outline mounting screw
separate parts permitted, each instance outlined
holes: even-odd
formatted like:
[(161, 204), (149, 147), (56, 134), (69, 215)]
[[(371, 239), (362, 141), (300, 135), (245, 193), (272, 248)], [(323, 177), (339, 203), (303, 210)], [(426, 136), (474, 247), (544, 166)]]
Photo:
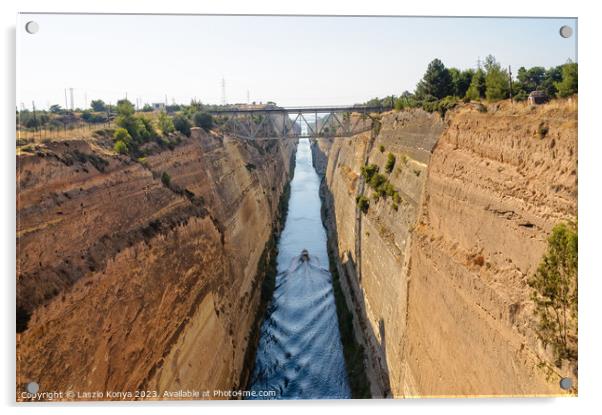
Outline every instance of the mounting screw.
[(27, 384), (26, 387), (27, 392), (31, 393), (32, 394), (36, 394), (39, 390), (39, 384), (36, 382), (32, 381)]
[(572, 387), (573, 383), (572, 379), (567, 377), (560, 379), (560, 387), (565, 390), (569, 390)]
[(30, 34), (34, 34), (38, 32), (39, 30), (39, 26), (37, 22), (33, 21), (28, 21), (25, 26), (25, 30)]
[(569, 26), (565, 25), (561, 27), (559, 31), (560, 36), (564, 38), (568, 38), (572, 36), (573, 32), (573, 29)]

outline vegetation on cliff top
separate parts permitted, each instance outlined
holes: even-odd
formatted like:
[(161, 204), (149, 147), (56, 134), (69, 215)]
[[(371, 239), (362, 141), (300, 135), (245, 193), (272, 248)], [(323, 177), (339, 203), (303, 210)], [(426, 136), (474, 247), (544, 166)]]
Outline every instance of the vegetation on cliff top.
[(548, 68), (534, 67), (527, 69), (523, 67), (519, 68), (515, 78), (511, 78), (508, 70), (501, 65), (494, 56), (490, 55), (475, 69), (462, 70), (455, 68), (446, 68), (441, 60), (435, 59), (430, 62), (423, 77), (417, 84), (414, 92), (405, 91), (399, 96), (391, 96), (380, 99), (376, 97), (365, 104), (375, 106), (379, 105), (386, 106), (392, 105), (397, 111), (409, 108), (421, 108), (429, 112), (439, 112), (442, 116), (448, 110), (454, 107), (460, 100), (469, 101), (476, 101), (485, 100), (493, 102), (509, 98), (511, 93), (514, 100), (519, 101), (525, 101), (532, 91), (543, 91), (549, 97), (568, 97), (578, 92), (578, 64), (570, 61), (562, 65)]
[(537, 333), (544, 346), (551, 346), (554, 354), (555, 363), (559, 368), (562, 364), (562, 360), (577, 361), (577, 319), (578, 289), (577, 284), (578, 256), (578, 239), (576, 225), (559, 224), (554, 227), (548, 241), (548, 248), (534, 276), (528, 281), (533, 290), (532, 299), (536, 306), (536, 313), (539, 320), (537, 329)]
[(77, 136), (83, 138), (94, 136), (102, 129), (112, 129), (115, 125), (128, 131), (130, 138), (123, 136), (114, 139), (115, 149), (118, 153), (136, 156), (138, 147), (146, 142), (169, 136), (176, 132), (189, 136), (193, 124), (209, 131), (216, 124), (214, 118), (208, 111), (216, 106), (204, 105), (194, 100), (188, 105), (167, 105), (157, 109), (147, 104), (139, 111), (128, 99), (122, 99), (115, 105), (106, 104), (103, 100), (98, 99), (91, 101), (88, 108), (65, 109), (57, 104), (51, 105), (48, 110), (32, 110), (24, 109), (16, 111), (17, 128), (21, 140), (17, 145), (23, 145), (35, 139), (46, 140), (68, 138)]

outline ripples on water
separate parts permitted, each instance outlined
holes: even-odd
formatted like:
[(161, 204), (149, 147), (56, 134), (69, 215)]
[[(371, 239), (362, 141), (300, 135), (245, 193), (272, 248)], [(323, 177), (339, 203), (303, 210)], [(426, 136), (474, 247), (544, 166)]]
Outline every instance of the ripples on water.
[[(326, 234), (320, 217), (319, 178), (313, 167), (309, 141), (303, 138), (298, 144), (294, 177), (291, 183), (291, 191), (286, 222), (278, 246), (276, 286), (271, 304), (261, 327), (260, 337), (250, 389), (254, 391), (276, 391), (275, 399), (292, 399), (349, 398), (350, 394), (339, 331), (326, 246)], [(309, 251), (309, 259), (305, 261), (300, 254), (304, 248)]]

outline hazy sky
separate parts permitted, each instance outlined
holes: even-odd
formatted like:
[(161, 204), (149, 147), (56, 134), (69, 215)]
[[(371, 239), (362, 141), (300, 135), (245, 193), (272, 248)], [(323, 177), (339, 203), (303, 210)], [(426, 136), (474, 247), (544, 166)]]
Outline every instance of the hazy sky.
[[(98, 97), (112, 103), (126, 95), (133, 102), (161, 102), (165, 100), (186, 103), (195, 97), (205, 103), (221, 103), (221, 78), (225, 78), (227, 103), (247, 102), (247, 90), (251, 101), (274, 101), (281, 105), (308, 105), (351, 104), (413, 89), (431, 60), (438, 57), (448, 66), (463, 68), (476, 67), (477, 59), (492, 53), (504, 66), (511, 65), (515, 74), (519, 67), (560, 65), (570, 59), (576, 62), (576, 19), (357, 17), (129, 16), (123, 15), (21, 15), (18, 23), (17, 74), (17, 104), (31, 107), (32, 99), (40, 109), (52, 104), (65, 105), (64, 88), (74, 88), (75, 107)], [(35, 35), (25, 33), (24, 24), (31, 19), (37, 22), (41, 30)], [(561, 25), (570, 25), (575, 32), (572, 38), (564, 39), (558, 34)]]

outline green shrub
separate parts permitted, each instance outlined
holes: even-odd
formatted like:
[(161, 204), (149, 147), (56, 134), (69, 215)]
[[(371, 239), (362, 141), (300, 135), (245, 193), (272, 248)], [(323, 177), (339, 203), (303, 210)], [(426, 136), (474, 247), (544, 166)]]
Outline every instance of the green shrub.
[[(157, 134), (151, 120), (142, 116), (135, 116), (135, 112), (133, 104), (126, 100), (120, 100), (117, 105), (117, 116), (115, 121), (117, 126), (125, 129), (137, 144), (146, 142), (151, 139), (156, 138)], [(130, 146), (132, 151), (136, 151), (138, 147)]]
[(120, 154), (126, 154), (130, 153), (130, 151), (134, 146), (132, 138), (127, 130), (123, 128), (117, 128), (114, 133), (113, 137), (115, 141), (114, 147), (114, 151)]
[(388, 153), (387, 158), (387, 160), (385, 166), (385, 171), (390, 174), (393, 170), (395, 165), (396, 159), (394, 155), (392, 153)]
[(163, 135), (167, 135), (174, 132), (175, 131), (175, 127), (172, 118), (167, 115), (164, 111), (159, 112), (158, 121), (159, 128)]
[(424, 100), (422, 104), (423, 109), (428, 112), (438, 112), (443, 117), (447, 111), (453, 108), (457, 105), (458, 101), (456, 97), (452, 96), (448, 96), (444, 98), (439, 100)]
[(213, 118), (209, 113), (203, 112), (196, 112), (193, 117), (194, 124), (198, 127), (202, 128), (206, 131), (209, 131), (213, 126)]
[(368, 182), (369, 185), (372, 189), (377, 190), (384, 184), (387, 182), (387, 179), (383, 174), (379, 173), (375, 173)]
[(385, 149), (384, 145), (381, 144), (379, 147), (379, 150), (382, 154), (385, 150)]
[(513, 97), (514, 101), (518, 102), (525, 101), (528, 99), (528, 93), (524, 91), (521, 90)]
[(161, 181), (166, 187), (170, 187), (171, 185), (171, 179), (170, 175), (166, 172), (164, 171), (161, 176)]
[(191, 124), (187, 117), (186, 117), (182, 115), (176, 115), (173, 119), (173, 124), (175, 129), (181, 133), (187, 136), (190, 136), (191, 132)]
[(366, 182), (369, 182), (374, 174), (375, 174), (379, 171), (379, 167), (375, 164), (368, 164), (370, 165), (365, 165), (361, 167), (361, 175), (365, 178)]
[(128, 131), (124, 128), (117, 128), (113, 134), (113, 138), (117, 141), (122, 141), (127, 142), (131, 141), (132, 138)]
[(578, 239), (576, 226), (564, 224), (559, 224), (554, 227), (548, 241), (548, 248), (535, 274), (529, 281), (529, 285), (533, 289), (532, 298), (536, 306), (536, 314), (539, 319), (537, 333), (543, 344), (552, 346), (556, 361), (556, 365), (560, 367), (562, 359), (577, 360), (577, 301), (578, 245)]
[(129, 150), (127, 145), (124, 141), (120, 140), (117, 140), (114, 145), (114, 151), (120, 154), (128, 154)]
[(366, 214), (369, 208), (369, 200), (366, 196), (362, 195), (360, 195), (356, 197), (356, 205), (360, 210), (362, 213)]
[(138, 133), (138, 137), (141, 142), (146, 142), (150, 140), (159, 137), (154, 127), (152, 120), (143, 116), (136, 118), (139, 120)]

